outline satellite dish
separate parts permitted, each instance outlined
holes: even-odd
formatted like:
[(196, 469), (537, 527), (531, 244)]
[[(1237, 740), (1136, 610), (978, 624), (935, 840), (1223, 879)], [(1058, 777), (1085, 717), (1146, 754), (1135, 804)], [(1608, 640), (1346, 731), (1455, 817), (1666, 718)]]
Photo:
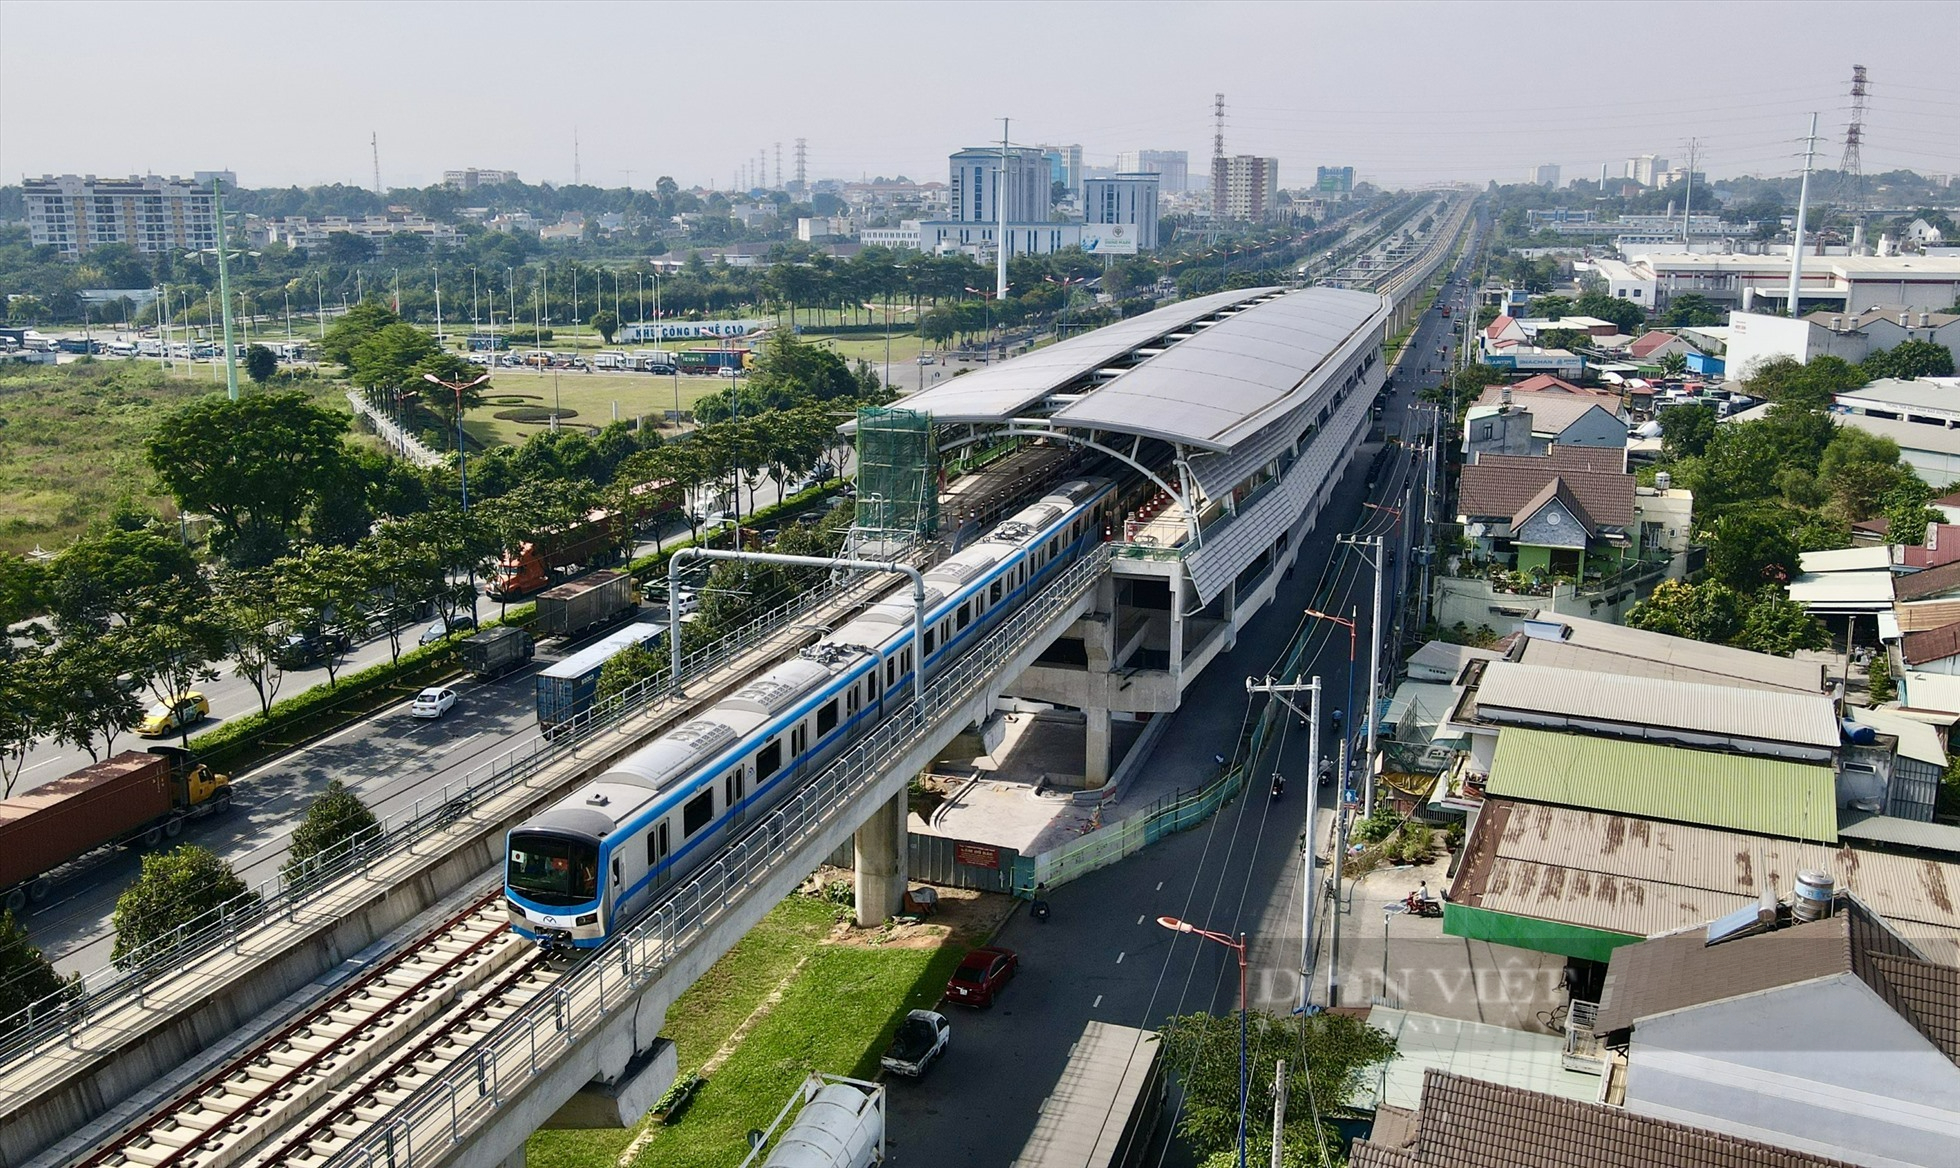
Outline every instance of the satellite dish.
[(1473, 538), (1483, 538), (1487, 533), (1487, 525), (1483, 523), (1473, 523), (1468, 525), (1467, 529), (1467, 534)]

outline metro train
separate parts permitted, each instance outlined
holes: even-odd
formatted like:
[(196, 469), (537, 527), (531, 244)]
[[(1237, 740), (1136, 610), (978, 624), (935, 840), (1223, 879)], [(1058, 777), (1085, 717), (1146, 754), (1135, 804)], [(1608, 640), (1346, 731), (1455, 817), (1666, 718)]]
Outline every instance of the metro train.
[(514, 931), (551, 950), (596, 948), (646, 909), (669, 887), (884, 718), (888, 697), (898, 710), (908, 699), (915, 661), (932, 677), (1055, 573), (1100, 543), (1116, 512), (1116, 484), (1104, 478), (1067, 481), (924, 574), (927, 605), (923, 646), (915, 646), (912, 584), (902, 582), (854, 619), (749, 682), (726, 698), (626, 757), (507, 834), (505, 895)]

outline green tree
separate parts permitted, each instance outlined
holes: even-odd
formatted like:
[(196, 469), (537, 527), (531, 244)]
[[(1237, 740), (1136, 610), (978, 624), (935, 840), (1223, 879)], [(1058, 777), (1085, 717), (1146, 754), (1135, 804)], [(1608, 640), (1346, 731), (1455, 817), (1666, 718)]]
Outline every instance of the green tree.
[(183, 845), (168, 851), (144, 856), (140, 875), (118, 898), (111, 921), (116, 934), (111, 961), (125, 969), (139, 959), (146, 948), (165, 940), (181, 929), (189, 933), (216, 923), (221, 914), (236, 912), (258, 902), (258, 894), (249, 890), (226, 862), (209, 850), (195, 845)]
[(1678, 352), (1669, 352), (1660, 358), (1658, 366), (1663, 375), (1669, 377), (1678, 377), (1685, 373), (1687, 365), (1687, 358), (1685, 354)]
[(1829, 647), (1830, 638), (1826, 627), (1799, 603), (1788, 598), (1779, 588), (1765, 588), (1751, 601), (1742, 627), (1731, 642), (1738, 647), (1787, 657), (1799, 649), (1821, 649)]
[(1676, 405), (1659, 413), (1663, 451), (1670, 461), (1703, 455), (1716, 432), (1717, 420), (1715, 409), (1706, 405)]
[(301, 824), (294, 830), (282, 874), (289, 883), (300, 882), (342, 857), (360, 840), (372, 838), (378, 830), (378, 820), (359, 797), (339, 779), (334, 779), (311, 804)]
[(609, 346), (613, 343), (613, 339), (620, 327), (619, 317), (610, 310), (599, 310), (588, 319), (588, 325), (600, 334), (605, 344)]
[(106, 528), (91, 532), (61, 552), (45, 569), (41, 588), (65, 642), (107, 631), (115, 620), (127, 624), (146, 590), (167, 584), (199, 581), (197, 564), (180, 542), (148, 530), (130, 531), (117, 528)]
[[(1868, 672), (1868, 693), (1871, 704), (1875, 705), (1892, 701), (1896, 698), (1896, 687), (1891, 674), (1889, 652), (1883, 648), (1872, 657)], [(1950, 765), (1948, 773), (1949, 780), (1953, 773)]]
[(1611, 321), (1620, 327), (1622, 331), (1631, 334), (1636, 332), (1644, 326), (1646, 315), (1641, 306), (1631, 301), (1596, 292), (1581, 295), (1573, 304), (1574, 314)]
[[(1275, 1099), (1273, 1083), (1278, 1061), (1285, 1060), (1288, 1074), (1287, 1107), (1283, 1122), (1283, 1147), (1289, 1164), (1319, 1163), (1321, 1151), (1333, 1145), (1332, 1128), (1316, 1130), (1315, 1117), (1328, 1117), (1349, 1106), (1365, 1086), (1364, 1072), (1395, 1055), (1395, 1042), (1386, 1033), (1348, 1015), (1325, 1012), (1298, 1020), (1253, 1010), (1246, 1018), (1248, 1146), (1256, 1132), (1269, 1150)], [(1184, 1099), (1177, 1131), (1201, 1163), (1214, 1154), (1234, 1151), (1239, 1124), (1241, 1026), (1237, 1015), (1190, 1014), (1169, 1018), (1159, 1030), (1164, 1062), (1179, 1074)]]
[[(146, 591), (129, 624), (117, 632), (116, 640), (127, 642), (132, 676), (137, 677), (160, 703), (220, 676), (212, 664), (221, 658), (226, 646), (225, 627), (210, 599), (208, 587), (201, 580), (195, 583), (173, 583)], [(181, 745), (188, 745), (189, 725), (180, 728)]]
[(606, 661), (601, 670), (597, 685), (596, 697), (600, 702), (664, 672), (667, 660), (646, 647), (635, 645), (628, 647)]
[(1626, 616), (1626, 624), (1631, 627), (1717, 644), (1727, 643), (1741, 631), (1746, 613), (1746, 598), (1728, 585), (1714, 582), (1693, 583), (1668, 579), (1658, 584), (1651, 595), (1635, 604)]
[(27, 1007), (62, 992), (73, 983), (59, 975), (17, 921), (11, 911), (0, 911), (0, 1037), (25, 1024), (25, 1018), (20, 1016)]
[(1768, 503), (1726, 510), (1706, 529), (1707, 567), (1710, 578), (1743, 593), (1752, 593), (1766, 583), (1781, 583), (1795, 576), (1799, 556), (1793, 535), (1794, 523), (1789, 509), (1778, 504)]
[(1723, 325), (1727, 320), (1727, 312), (1700, 293), (1682, 293), (1671, 298), (1668, 308), (1658, 319), (1656, 323), (1668, 327), (1706, 327)]
[[(273, 564), (276, 595), (296, 626), (338, 627), (351, 635), (359, 631), (364, 612), (372, 598), (376, 582), (376, 564), (363, 550), (337, 547), (313, 547)], [(329, 645), (323, 663), (329, 675), (329, 687), (335, 687), (342, 656)]]
[(399, 322), (399, 317), (379, 300), (370, 298), (352, 307), (328, 329), (321, 343), (321, 350), (325, 359), (346, 366), (351, 365), (353, 350), (382, 328)]
[(1527, 311), (1530, 317), (1557, 320), (1573, 314), (1573, 299), (1560, 295), (1544, 295), (1531, 298)]
[(39, 651), (16, 649), (0, 654), (0, 797), (11, 797), (16, 783), (23, 772), (26, 756), (34, 744), (48, 730), (52, 720), (50, 679), (47, 657)]
[(261, 344), (254, 343), (248, 346), (245, 354), (244, 367), (248, 376), (254, 383), (262, 385), (276, 375), (278, 370), (278, 359), (272, 350)]
[(1871, 353), (1860, 366), (1866, 377), (1910, 379), (1924, 377), (1948, 377), (1954, 375), (1955, 367), (1952, 351), (1945, 346), (1930, 340), (1906, 340), (1892, 349)]
[(271, 569), (234, 569), (219, 575), (215, 588), (218, 617), (225, 630), (234, 674), (249, 681), (261, 703), (261, 712), (267, 714), (283, 679), (283, 655), (290, 628), (283, 619), (287, 614), (276, 575)]
[[(348, 471), (344, 439), (348, 417), (311, 402), (302, 392), (281, 391), (249, 395), (233, 402), (217, 394), (198, 399), (165, 418), (147, 446), (148, 463), (184, 510), (210, 513), (220, 529), (213, 546), (222, 552), (227, 544), (253, 544), (246, 533), (256, 530), (275, 547), (291, 537), (309, 504)], [(263, 547), (255, 547), (246, 562), (270, 562)]]

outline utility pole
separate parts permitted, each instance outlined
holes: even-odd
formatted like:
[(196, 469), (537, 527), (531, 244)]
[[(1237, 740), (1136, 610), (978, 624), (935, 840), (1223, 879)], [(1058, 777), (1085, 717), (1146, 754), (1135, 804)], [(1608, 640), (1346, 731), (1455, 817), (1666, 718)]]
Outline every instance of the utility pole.
[(239, 397), (236, 357), (233, 335), (233, 312), (229, 293), (228, 274), (227, 242), (222, 201), (222, 181), (214, 178), (212, 183), (214, 198), (215, 235), (218, 257), (223, 341), (225, 352), (226, 385), (229, 399), (236, 402)]
[(996, 290), (996, 300), (1004, 300), (1007, 291), (1008, 253), (1007, 224), (1009, 137), (1009, 118), (1002, 118), (1003, 132), (1000, 166), (996, 184), (997, 237)]
[(1687, 191), (1685, 196), (1684, 207), (1682, 242), (1684, 247), (1690, 243), (1692, 200), (1698, 143), (1698, 139), (1690, 138), (1688, 145), (1688, 163), (1686, 183)]
[(1287, 1092), (1286, 1061), (1278, 1059), (1274, 1087), (1274, 1112), (1270, 1164), (1270, 1168), (1282, 1168), (1282, 1141), (1288, 1097)]
[[(1381, 675), (1383, 588), (1383, 544), (1380, 535), (1363, 540), (1343, 534), (1337, 540), (1354, 548), (1367, 559), (1375, 574), (1371, 628), (1371, 665), (1366, 708), (1366, 750), (1363, 760), (1363, 818), (1372, 814), (1374, 803), (1373, 763), (1376, 746), (1378, 691)], [(1365, 548), (1370, 545), (1375, 549), (1370, 559)]]
[[(1246, 684), (1248, 694), (1264, 693), (1273, 697), (1306, 720), (1309, 727), (1309, 759), (1305, 779), (1308, 790), (1308, 807), (1305, 830), (1302, 837), (1301, 984), (1299, 1007), (1304, 1010), (1310, 1002), (1311, 992), (1313, 919), (1317, 891), (1314, 881), (1314, 851), (1318, 801), (1322, 684), (1319, 676), (1315, 675), (1310, 682), (1277, 683), (1270, 675), (1258, 683), (1248, 677)], [(1309, 709), (1303, 710), (1287, 696), (1301, 692), (1309, 693)]]
[(1800, 186), (1800, 195), (1794, 227), (1789, 295), (1789, 315), (1794, 319), (1802, 317), (1799, 304), (1805, 221), (1807, 213), (1808, 190), (1816, 152), (1818, 114), (1812, 113), (1804, 169)]

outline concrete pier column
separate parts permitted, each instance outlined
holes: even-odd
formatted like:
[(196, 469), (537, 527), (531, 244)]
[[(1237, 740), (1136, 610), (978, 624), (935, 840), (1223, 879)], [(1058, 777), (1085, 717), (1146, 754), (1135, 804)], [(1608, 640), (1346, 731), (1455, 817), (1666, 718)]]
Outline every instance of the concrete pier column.
[(1110, 763), (1112, 730), (1110, 711), (1091, 707), (1085, 710), (1086, 724), (1084, 788), (1093, 789), (1106, 785), (1110, 777)]
[(900, 912), (907, 883), (906, 861), (908, 794), (903, 788), (877, 810), (854, 832), (856, 921), (861, 928), (878, 925)]

